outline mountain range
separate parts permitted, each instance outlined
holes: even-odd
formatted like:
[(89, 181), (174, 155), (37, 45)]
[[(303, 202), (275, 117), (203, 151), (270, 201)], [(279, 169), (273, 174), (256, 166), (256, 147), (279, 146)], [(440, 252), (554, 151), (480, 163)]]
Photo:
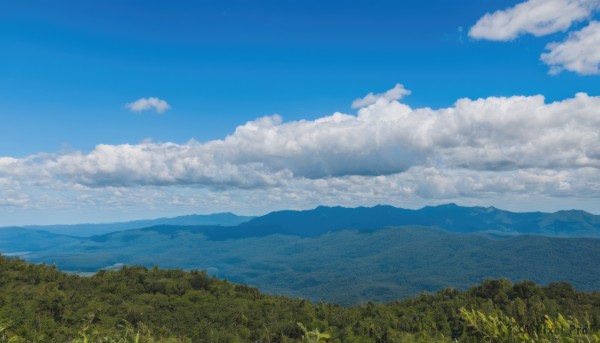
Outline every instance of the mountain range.
[(416, 210), (398, 208), (391, 206), (359, 207), (355, 208), (335, 207), (320, 207), (306, 211), (283, 211), (273, 212), (241, 224), (239, 228), (249, 235), (255, 235), (259, 230), (303, 236), (315, 236), (326, 232), (347, 229), (362, 229), (371, 230), (389, 226), (419, 225), (437, 227), (446, 231), (467, 233), (475, 232), (504, 235), (529, 234), (562, 237), (600, 237), (600, 216), (578, 210), (560, 211), (552, 213), (534, 212), (519, 213), (501, 210), (493, 207), (464, 207), (453, 204), (429, 206)]
[(63, 270), (77, 272), (94, 272), (100, 269), (116, 269), (124, 264), (207, 270), (209, 274), (258, 287), (265, 292), (349, 304), (365, 301), (388, 301), (417, 294), (423, 291), (433, 292), (445, 287), (467, 288), (488, 278), (506, 277), (514, 281), (530, 280), (543, 284), (564, 280), (583, 290), (600, 290), (600, 258), (600, 217), (581, 211), (514, 213), (493, 208), (465, 207), (449, 204), (413, 210), (384, 206), (350, 208), (336, 207), (321, 207), (305, 211), (279, 211), (245, 221), (235, 226), (215, 225), (157, 225), (87, 237), (79, 237), (22, 228), (0, 228), (0, 251), (34, 262), (53, 264)]

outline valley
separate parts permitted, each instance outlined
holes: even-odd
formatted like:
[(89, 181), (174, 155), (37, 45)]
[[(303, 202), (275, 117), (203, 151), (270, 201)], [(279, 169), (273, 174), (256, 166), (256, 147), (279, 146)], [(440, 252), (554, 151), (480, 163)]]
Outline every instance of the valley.
[[(369, 301), (386, 302), (416, 295), (423, 291), (434, 292), (447, 287), (465, 289), (488, 278), (507, 278), (515, 282), (529, 280), (542, 284), (565, 280), (581, 290), (600, 290), (600, 240), (579, 235), (595, 236), (598, 230), (595, 216), (531, 213), (522, 214), (492, 209), (459, 207), (455, 205), (445, 205), (413, 211), (384, 206), (369, 208), (319, 208), (307, 211), (285, 211), (271, 213), (234, 226), (192, 226), (160, 225), (88, 237), (76, 237), (25, 229), (0, 229), (0, 248), (3, 253), (21, 253), (20, 257), (35, 263), (55, 264), (59, 269), (72, 272), (89, 273), (104, 269), (118, 269), (123, 265), (157, 266), (171, 269), (206, 270), (210, 275), (257, 287), (266, 293), (328, 301), (348, 305)], [(550, 236), (539, 234), (550, 231)]]

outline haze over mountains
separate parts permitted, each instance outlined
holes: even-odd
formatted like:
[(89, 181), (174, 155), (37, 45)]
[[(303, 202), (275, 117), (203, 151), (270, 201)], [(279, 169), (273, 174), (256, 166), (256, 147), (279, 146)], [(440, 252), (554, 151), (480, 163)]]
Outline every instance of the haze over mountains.
[(89, 224), (61, 225), (33, 225), (19, 226), (22, 228), (79, 237), (87, 237), (115, 232), (159, 225), (213, 225), (234, 226), (255, 218), (250, 216), (239, 216), (229, 212), (204, 215), (199, 215), (195, 214), (170, 218), (161, 218), (145, 220), (139, 220), (124, 222)]
[[(0, 249), (2, 253), (15, 254), (33, 262), (55, 263), (61, 270), (89, 272), (104, 268), (117, 268), (123, 264), (209, 270), (210, 274), (255, 286), (267, 292), (307, 298), (315, 300), (322, 299), (348, 304), (364, 301), (388, 301), (416, 294), (424, 290), (433, 291), (446, 287), (466, 288), (487, 278), (506, 277), (514, 281), (529, 279), (543, 284), (564, 280), (583, 290), (600, 290), (600, 217), (581, 211), (561, 211), (554, 213), (515, 213), (494, 208), (466, 207), (450, 204), (413, 210), (384, 206), (350, 208), (336, 207), (321, 207), (305, 211), (279, 211), (251, 219), (229, 215), (212, 217), (213, 223), (223, 224), (216, 219), (240, 221), (238, 225), (157, 225), (87, 237), (77, 237), (23, 228), (0, 228)], [(171, 224), (193, 218), (171, 219)]]

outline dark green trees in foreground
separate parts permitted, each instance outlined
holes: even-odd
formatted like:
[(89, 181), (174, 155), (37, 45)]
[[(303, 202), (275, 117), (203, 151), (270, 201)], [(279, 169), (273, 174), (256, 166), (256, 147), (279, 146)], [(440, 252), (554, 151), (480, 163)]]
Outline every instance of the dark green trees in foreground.
[[(359, 306), (347, 307), (326, 303), (313, 304), (305, 300), (263, 295), (255, 288), (207, 277), (204, 272), (126, 267), (119, 271), (101, 272), (90, 278), (67, 275), (49, 266), (32, 264), (0, 256), (0, 342), (266, 342), (288, 342), (315, 341), (315, 337), (332, 342), (447, 342), (455, 340), (466, 342), (493, 341), (518, 342), (599, 341), (596, 334), (600, 328), (600, 294), (576, 292), (568, 283), (555, 283), (543, 288), (530, 282), (512, 283), (506, 280), (489, 280), (464, 292), (449, 289), (387, 304), (367, 303)], [(539, 333), (552, 328), (561, 328), (543, 336)]]

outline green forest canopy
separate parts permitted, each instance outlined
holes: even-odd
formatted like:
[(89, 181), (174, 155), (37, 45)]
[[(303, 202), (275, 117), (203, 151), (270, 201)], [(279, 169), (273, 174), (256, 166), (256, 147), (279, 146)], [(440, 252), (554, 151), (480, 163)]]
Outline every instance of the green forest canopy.
[[(367, 303), (350, 307), (322, 302), (315, 304), (305, 300), (262, 294), (255, 288), (209, 277), (203, 271), (162, 270), (157, 268), (127, 267), (117, 271), (102, 271), (91, 277), (82, 277), (65, 274), (52, 266), (31, 264), (20, 260), (0, 256), (0, 323), (4, 340), (36, 342), (120, 341), (114, 337), (139, 336), (142, 341), (207, 342), (299, 342), (309, 337), (298, 323), (310, 330), (317, 330), (331, 336), (329, 342), (396, 342), (400, 341), (449, 342), (455, 338), (463, 342), (479, 341), (486, 337), (476, 325), (486, 326), (490, 323), (515, 321), (520, 328), (537, 328), (547, 324), (548, 318), (574, 318), (590, 338), (600, 329), (600, 294), (596, 292), (577, 292), (571, 285), (561, 282), (542, 287), (527, 281), (514, 284), (507, 280), (489, 280), (464, 292), (453, 289), (444, 289), (434, 294), (423, 293), (419, 296), (385, 304)], [(469, 322), (468, 312), (487, 318), (487, 322)]]

